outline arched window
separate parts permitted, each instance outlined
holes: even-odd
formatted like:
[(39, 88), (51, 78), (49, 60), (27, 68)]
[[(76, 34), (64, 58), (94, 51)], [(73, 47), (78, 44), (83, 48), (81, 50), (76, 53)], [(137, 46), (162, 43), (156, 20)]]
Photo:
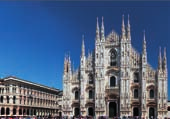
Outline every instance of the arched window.
[(150, 98), (154, 98), (154, 90), (152, 88), (150, 91)]
[(16, 108), (13, 108), (13, 115), (16, 115)]
[(23, 115), (26, 115), (26, 110), (24, 108), (23, 113)]
[(116, 66), (116, 51), (112, 49), (110, 52), (110, 66)]
[(31, 110), (31, 115), (33, 115), (33, 110), (31, 108), (30, 112)]
[(22, 115), (22, 109), (19, 109), (19, 115)]
[(93, 99), (93, 94), (92, 90), (89, 90), (89, 99)]
[(134, 98), (138, 98), (138, 89), (135, 89), (134, 92)]
[(90, 72), (89, 77), (89, 84), (93, 84), (93, 76)]
[(7, 96), (7, 103), (9, 103), (9, 96)]
[(6, 115), (9, 115), (10, 113), (10, 109), (8, 108), (6, 108)]
[(134, 73), (134, 81), (135, 83), (139, 82), (139, 75), (136, 71), (136, 73)]
[(13, 104), (17, 103), (16, 102), (16, 98), (17, 97), (13, 96)]
[(5, 113), (5, 108), (3, 106), (1, 109), (1, 115), (4, 115)]
[(168, 107), (168, 111), (170, 111), (170, 107)]
[(27, 115), (31, 114), (30, 113), (29, 109), (27, 109)]
[(3, 103), (3, 96), (1, 96), (1, 103)]
[(79, 95), (78, 91), (75, 91), (75, 100), (78, 100), (79, 99)]
[(113, 75), (110, 79), (110, 87), (115, 87), (116, 85), (116, 79)]
[(36, 115), (36, 109), (34, 109), (34, 115)]

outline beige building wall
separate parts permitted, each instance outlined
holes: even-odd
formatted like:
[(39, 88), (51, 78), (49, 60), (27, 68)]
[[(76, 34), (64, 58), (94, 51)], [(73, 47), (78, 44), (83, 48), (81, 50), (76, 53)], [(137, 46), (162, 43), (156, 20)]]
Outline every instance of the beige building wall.
[(4, 116), (50, 116), (48, 115), (54, 116), (58, 116), (58, 111), (59, 107), (57, 97), (58, 99), (58, 93), (61, 92), (57, 89), (52, 88), (38, 84), (24, 80), (14, 77), (7, 77), (0, 80), (0, 113), (1, 117)]

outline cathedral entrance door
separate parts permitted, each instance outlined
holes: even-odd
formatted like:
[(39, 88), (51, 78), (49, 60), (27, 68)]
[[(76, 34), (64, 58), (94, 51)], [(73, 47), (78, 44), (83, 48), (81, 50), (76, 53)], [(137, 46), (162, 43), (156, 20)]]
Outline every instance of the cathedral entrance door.
[(118, 115), (116, 115), (117, 111), (116, 109), (117, 109), (116, 103), (114, 102), (110, 102), (109, 105), (109, 117), (114, 117)]
[(139, 116), (139, 110), (136, 106), (134, 109), (133, 107), (133, 116)]
[(88, 115), (90, 116), (94, 116), (93, 113), (93, 108), (91, 107), (89, 108), (88, 109)]
[(80, 111), (79, 108), (75, 108), (74, 111), (74, 115), (77, 116), (78, 116)]
[(61, 117), (62, 116), (62, 112), (59, 112), (59, 116)]
[(149, 118), (153, 117), (152, 118), (154, 119), (154, 108), (149, 108)]

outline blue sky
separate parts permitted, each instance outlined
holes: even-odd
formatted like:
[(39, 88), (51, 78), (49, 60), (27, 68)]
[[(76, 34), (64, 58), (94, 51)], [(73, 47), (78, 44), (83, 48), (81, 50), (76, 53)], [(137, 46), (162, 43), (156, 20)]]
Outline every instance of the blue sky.
[[(94, 46), (96, 22), (96, 17), (99, 16), (99, 21), (101, 24), (101, 17), (104, 17), (106, 36), (113, 28), (116, 32), (121, 33), (121, 18), (123, 13), (125, 16), (125, 24), (127, 24), (127, 15), (130, 15), (132, 42), (133, 46), (140, 52), (142, 51), (143, 31), (145, 29), (147, 45), (148, 61), (156, 70), (158, 62), (158, 53), (159, 47), (167, 47), (167, 58), (170, 59), (170, 54), (169, 50), (170, 46), (170, 22), (169, 24), (170, 16), (170, 2), (122, 2), (81, 2), (44, 2), (1, 2), (0, 3), (0, 74), (1, 78), (11, 75), (24, 79), (52, 87), (62, 89), (63, 60), (66, 52), (70, 52), (71, 58), (75, 65), (75, 67), (78, 67), (80, 60), (82, 34), (85, 34), (85, 39), (86, 55), (89, 50), (93, 50)], [(170, 64), (168, 60), (168, 68), (170, 68)], [(169, 92), (169, 100), (170, 98), (170, 90)], [(168, 84), (170, 85), (170, 80)]]

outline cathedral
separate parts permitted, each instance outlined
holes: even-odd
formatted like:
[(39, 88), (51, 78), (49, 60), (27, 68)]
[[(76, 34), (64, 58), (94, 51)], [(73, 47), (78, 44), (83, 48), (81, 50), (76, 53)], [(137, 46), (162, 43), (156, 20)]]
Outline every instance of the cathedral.
[(108, 35), (105, 35), (104, 21), (102, 16), (101, 26), (99, 26), (98, 17), (96, 25), (95, 48), (93, 52), (89, 52), (87, 56), (85, 54), (84, 35), (82, 39), (82, 44), (80, 61), (80, 65), (77, 70), (73, 70), (71, 62), (70, 56), (65, 56), (64, 62), (63, 83), (63, 89), (62, 106), (63, 116), (77, 116), (79, 115), (84, 116), (89, 115), (97, 119), (102, 116), (103, 117), (111, 118), (116, 117), (141, 117), (142, 119), (155, 118), (163, 119), (167, 117), (168, 95), (168, 87), (167, 89), (168, 81), (167, 61), (166, 54), (166, 48), (164, 48), (163, 55), (160, 47), (159, 51), (158, 60), (158, 65), (157, 69), (152, 68), (152, 66), (148, 63), (147, 58), (147, 45), (144, 31), (143, 38), (143, 49), (141, 53), (140, 53), (132, 46), (131, 41), (131, 30), (130, 26), (129, 15), (128, 16), (127, 25), (124, 24), (124, 14), (122, 17), (121, 34), (116, 33), (115, 31), (111, 31)]

